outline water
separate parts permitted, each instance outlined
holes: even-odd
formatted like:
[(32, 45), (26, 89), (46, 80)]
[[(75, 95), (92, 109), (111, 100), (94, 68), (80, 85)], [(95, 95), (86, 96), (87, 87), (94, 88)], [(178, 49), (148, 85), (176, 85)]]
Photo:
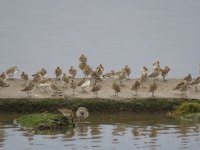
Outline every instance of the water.
[(159, 114), (153, 114), (149, 115), (145, 114), (141, 115), (133, 114), (91, 114), (87, 120), (84, 120), (88, 123), (82, 123), (78, 125), (75, 129), (70, 131), (66, 133), (62, 133), (54, 135), (35, 135), (30, 132), (22, 130), (18, 127), (13, 125), (12, 122), (13, 119), (20, 116), (14, 114), (10, 115), (0, 114), (0, 149), (7, 150), (15, 149), (28, 150), (52, 150), (57, 149), (61, 150), (72, 149), (85, 150), (83, 149), (92, 150), (106, 150), (104, 149), (116, 150), (127, 149), (125, 150), (139, 149), (144, 150), (149, 149), (156, 150), (180, 149), (193, 150), (198, 150), (200, 145), (200, 119), (196, 122), (185, 122), (165, 115)]
[[(173, 69), (169, 77), (182, 77), (190, 73), (194, 76), (199, 75), (198, 67), (200, 63), (199, 57), (200, 53), (200, 32), (199, 28), (200, 24), (200, 1), (198, 0), (99, 0), (58, 0), (0, 0), (0, 73), (12, 65), (17, 65), (21, 71), (27, 72), (30, 74), (34, 73), (43, 67), (48, 69), (49, 76), (53, 76), (54, 70), (57, 66), (61, 66), (65, 72), (73, 65), (78, 68), (78, 58), (83, 53), (87, 55), (89, 60), (88, 62), (93, 68), (101, 63), (105, 65), (105, 70), (108, 71), (112, 69), (118, 70), (126, 64), (130, 65), (134, 71), (131, 77), (138, 77), (140, 69), (144, 64), (150, 68), (153, 62), (160, 60), (162, 66), (168, 65)], [(79, 70), (79, 76), (83, 75)]]

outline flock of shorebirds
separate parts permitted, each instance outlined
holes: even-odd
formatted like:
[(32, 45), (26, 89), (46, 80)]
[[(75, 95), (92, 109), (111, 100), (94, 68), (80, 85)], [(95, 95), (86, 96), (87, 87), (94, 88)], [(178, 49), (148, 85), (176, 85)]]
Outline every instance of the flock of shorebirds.
[[(77, 70), (72, 65), (67, 73), (63, 73), (63, 71), (59, 66), (55, 70), (55, 74), (56, 80), (60, 80), (63, 85), (62, 87), (58, 86), (53, 79), (47, 77), (47, 69), (43, 68), (34, 74), (33, 73), (32, 78), (30, 81), (28, 74), (24, 72), (21, 73), (21, 78), (24, 82), (24, 88), (20, 91), (26, 92), (29, 97), (32, 97), (31, 93), (37, 88), (45, 91), (49, 91), (53, 92), (53, 96), (62, 96), (63, 90), (69, 86), (73, 91), (72, 95), (74, 95), (77, 87), (80, 87), (82, 90), (82, 92), (86, 92), (87, 87), (92, 87), (90, 92), (93, 92), (94, 96), (97, 97), (99, 92), (103, 87), (101, 83), (105, 78), (115, 78), (111, 86), (114, 91), (116, 96), (118, 96), (118, 93), (121, 92), (121, 87), (124, 86), (124, 81), (129, 79), (129, 77), (132, 72), (131, 68), (127, 65), (117, 72), (113, 70), (107, 73), (104, 73), (104, 66), (101, 64), (94, 69), (87, 63), (88, 61), (87, 57), (83, 53), (79, 58), (79, 63), (80, 61), (79, 68), (83, 72), (84, 76), (80, 82), (76, 82), (75, 78), (77, 74)], [(152, 78), (152, 81), (149, 86), (149, 92), (151, 92), (153, 97), (155, 96), (155, 91), (159, 88), (157, 83), (160, 76), (163, 78), (163, 81), (166, 81), (166, 77), (171, 70), (169, 66), (165, 66), (164, 68), (161, 68), (159, 60), (152, 64), (153, 70), (149, 75), (149, 71), (147, 67), (143, 66), (141, 70), (141, 75), (139, 79), (133, 83), (130, 90), (135, 91), (135, 95), (137, 95), (138, 90), (143, 87), (143, 83)], [(200, 76), (193, 80), (191, 74), (189, 74), (172, 90), (179, 90), (183, 97), (187, 97), (186, 93), (191, 86), (195, 87), (196, 91), (199, 85), (200, 87)], [(7, 87), (9, 86), (6, 82), (7, 79), (14, 79), (13, 76), (20, 70), (15, 66), (8, 69), (0, 75), (0, 87)], [(28, 80), (30, 82), (27, 84)]]

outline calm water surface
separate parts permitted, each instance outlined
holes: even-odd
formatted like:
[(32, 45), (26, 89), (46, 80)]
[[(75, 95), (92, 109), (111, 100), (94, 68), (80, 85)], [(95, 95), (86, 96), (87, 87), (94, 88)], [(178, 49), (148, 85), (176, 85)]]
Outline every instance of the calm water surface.
[(74, 130), (70, 130), (70, 131), (66, 133), (62, 133), (54, 135), (35, 135), (27, 131), (23, 131), (12, 123), (14, 118), (19, 117), (19, 115), (10, 115), (0, 114), (0, 149), (7, 150), (19, 149), (22, 150), (53, 150), (57, 149), (62, 150), (70, 149), (85, 150), (120, 150), (124, 149), (128, 150), (139, 149), (143, 150), (150, 149), (164, 150), (175, 149), (198, 150), (200, 145), (200, 120), (193, 122), (185, 122), (162, 114), (158, 115), (154, 114), (150, 115), (124, 114), (117, 114), (113, 115), (109, 114), (91, 114), (84, 124), (82, 123), (76, 126)]
[[(66, 72), (72, 64), (78, 69), (78, 59), (82, 52), (89, 57), (88, 63), (93, 67), (101, 63), (105, 65), (105, 70), (109, 71), (112, 69), (118, 70), (126, 64), (130, 65), (133, 70), (132, 77), (138, 77), (140, 69), (145, 64), (149, 69), (154, 61), (160, 60), (162, 66), (169, 65), (172, 69), (170, 77), (182, 77), (189, 73), (195, 76), (199, 75), (198, 68), (200, 61), (199, 57), (200, 55), (200, 0), (58, 0), (0, 0), (0, 73), (12, 65), (17, 65), (21, 71), (27, 72), (30, 74), (34, 73), (44, 66), (48, 71), (49, 76), (53, 76), (54, 70), (59, 64)], [(83, 74), (79, 71), (79, 75)]]

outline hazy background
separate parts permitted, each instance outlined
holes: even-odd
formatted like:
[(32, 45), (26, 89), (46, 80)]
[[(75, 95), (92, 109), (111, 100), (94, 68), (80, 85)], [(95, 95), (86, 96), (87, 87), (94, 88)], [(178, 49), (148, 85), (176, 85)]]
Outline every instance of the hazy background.
[(83, 53), (88, 56), (88, 63), (94, 67), (101, 63), (105, 65), (106, 72), (112, 69), (118, 70), (126, 64), (130, 65), (133, 70), (132, 77), (138, 77), (141, 66), (145, 65), (151, 69), (153, 62), (160, 60), (162, 66), (168, 65), (173, 69), (169, 77), (182, 77), (190, 73), (194, 76), (200, 75), (198, 71), (200, 62), (200, 0), (0, 0), (0, 72), (2, 72), (10, 66), (17, 65), (21, 71), (24, 71), (30, 74), (35, 72), (43, 67), (48, 68), (48, 74), (52, 76), (56, 66), (61, 66), (66, 72), (72, 64), (78, 68), (78, 58)]

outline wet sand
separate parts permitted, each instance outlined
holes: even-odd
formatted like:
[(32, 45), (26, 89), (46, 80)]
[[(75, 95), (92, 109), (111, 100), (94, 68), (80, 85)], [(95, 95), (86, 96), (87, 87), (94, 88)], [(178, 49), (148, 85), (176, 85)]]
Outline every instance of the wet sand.
[[(141, 87), (138, 91), (138, 95), (136, 97), (135, 92), (136, 91), (131, 91), (131, 88), (132, 84), (138, 79), (133, 79), (127, 80), (123, 82), (124, 86), (121, 87), (121, 91), (118, 96), (114, 96), (114, 91), (111, 86), (114, 80), (115, 79), (103, 79), (103, 81), (99, 83), (103, 86), (102, 90), (98, 93), (98, 97), (100, 98), (113, 99), (120, 100), (130, 98), (147, 98), (152, 97), (152, 95), (149, 91), (149, 85), (152, 81), (150, 79), (144, 83), (144, 88)], [(178, 91), (172, 90), (175, 86), (183, 80), (179, 79), (169, 79), (165, 82), (160, 79), (156, 82), (158, 83), (158, 88), (155, 93), (155, 97), (158, 98), (180, 98), (182, 97), (180, 91)], [(7, 87), (0, 87), (0, 98), (28, 98), (27, 94), (26, 93), (21, 91), (25, 86), (23, 85), (24, 81), (17, 79), (13, 79), (15, 80), (9, 80), (5, 81), (11, 86)], [(92, 80), (90, 86), (86, 88), (86, 92), (82, 92), (82, 89), (78, 86), (75, 91), (75, 95), (72, 95), (72, 90), (69, 86), (69, 83), (67, 88), (63, 88), (63, 97), (73, 98), (94, 98), (94, 96), (91, 90), (93, 82)], [(32, 93), (32, 98), (54, 98), (56, 97), (51, 95), (54, 93), (50, 91), (44, 92), (46, 91), (39, 89), (41, 88), (36, 88)], [(189, 99), (200, 99), (200, 91), (196, 92), (193, 86), (187, 91), (187, 95)], [(63, 83), (59, 80), (55, 80), (56, 84), (61, 87), (63, 87)], [(79, 79), (75, 79), (75, 82), (77, 83), (81, 80)], [(30, 81), (26, 82), (29, 83)], [(199, 89), (200, 90), (200, 86)]]

